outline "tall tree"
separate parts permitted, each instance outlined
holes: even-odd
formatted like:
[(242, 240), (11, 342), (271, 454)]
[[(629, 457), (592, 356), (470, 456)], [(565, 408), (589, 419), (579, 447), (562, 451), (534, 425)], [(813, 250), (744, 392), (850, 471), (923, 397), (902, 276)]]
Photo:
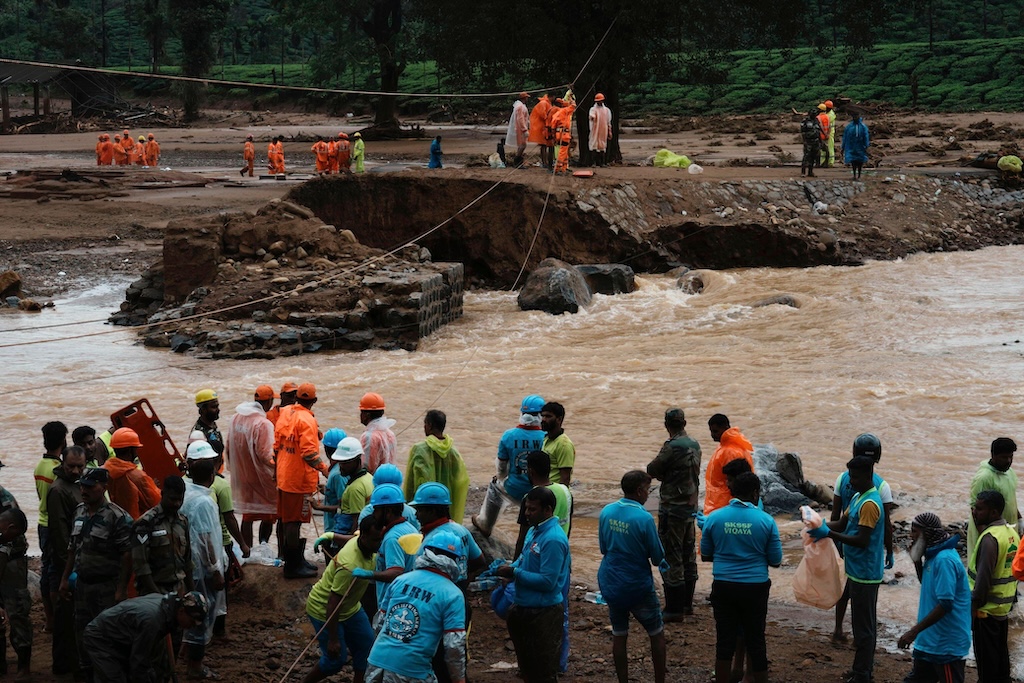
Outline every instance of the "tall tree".
[[(182, 54), (182, 74), (194, 78), (201, 78), (207, 75), (214, 61), (215, 49), (213, 38), (225, 27), (230, 0), (170, 0), (170, 18), (181, 40)], [(182, 90), (185, 121), (192, 121), (199, 117), (199, 108), (204, 88), (200, 83), (190, 81), (184, 83)]]
[(142, 0), (142, 18), (141, 23), (142, 33), (150, 49), (150, 68), (153, 73), (157, 73), (160, 61), (164, 55), (164, 48), (169, 35), (170, 29), (166, 13), (161, 0)]

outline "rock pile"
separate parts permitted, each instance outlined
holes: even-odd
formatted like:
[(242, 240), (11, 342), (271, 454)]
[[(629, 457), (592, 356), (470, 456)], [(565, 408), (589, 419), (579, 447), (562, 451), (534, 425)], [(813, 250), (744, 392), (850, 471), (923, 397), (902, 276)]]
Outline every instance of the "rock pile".
[(416, 348), (419, 340), (462, 315), (464, 279), (461, 263), (432, 263), (429, 251), (414, 246), (395, 256), (358, 244), (352, 233), (321, 222), (306, 207), (276, 199), (254, 213), (221, 215), (173, 222), (165, 232), (163, 260), (149, 269), (126, 290), (126, 298), (112, 323), (147, 326), (143, 342), (148, 345), (220, 358), (265, 358), (333, 349)]

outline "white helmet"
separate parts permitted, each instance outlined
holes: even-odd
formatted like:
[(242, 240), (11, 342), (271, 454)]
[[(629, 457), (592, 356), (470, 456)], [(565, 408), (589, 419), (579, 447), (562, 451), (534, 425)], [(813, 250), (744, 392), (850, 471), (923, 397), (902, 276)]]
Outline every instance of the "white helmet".
[(331, 456), (331, 460), (340, 462), (352, 460), (363, 456), (363, 451), (361, 443), (359, 439), (354, 437), (346, 437), (340, 441), (335, 451)]

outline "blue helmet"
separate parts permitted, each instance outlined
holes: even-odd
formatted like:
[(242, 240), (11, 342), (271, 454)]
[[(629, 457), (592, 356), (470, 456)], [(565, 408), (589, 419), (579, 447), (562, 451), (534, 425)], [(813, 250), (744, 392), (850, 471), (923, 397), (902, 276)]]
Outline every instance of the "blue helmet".
[(452, 504), (449, 488), (443, 484), (436, 482), (427, 482), (418, 487), (411, 505), (450, 505)]
[(343, 430), (339, 428), (332, 428), (327, 431), (322, 438), (322, 442), (325, 447), (337, 448), (342, 439), (347, 438), (347, 433)]
[(389, 483), (375, 488), (370, 499), (370, 504), (375, 506), (380, 505), (387, 505), (404, 504), (406, 501), (403, 493), (400, 487), (394, 484)]
[(538, 414), (542, 411), (545, 401), (541, 396), (534, 394), (525, 397), (522, 402), (520, 409), (522, 413), (534, 414)]
[(429, 535), (423, 544), (423, 547), (444, 553), (453, 557), (459, 559), (465, 556), (465, 550), (462, 540), (453, 532), (444, 529), (440, 529)]
[(401, 487), (403, 480), (403, 476), (400, 469), (394, 464), (387, 463), (379, 466), (373, 476), (373, 483), (375, 487), (387, 484), (393, 484)]

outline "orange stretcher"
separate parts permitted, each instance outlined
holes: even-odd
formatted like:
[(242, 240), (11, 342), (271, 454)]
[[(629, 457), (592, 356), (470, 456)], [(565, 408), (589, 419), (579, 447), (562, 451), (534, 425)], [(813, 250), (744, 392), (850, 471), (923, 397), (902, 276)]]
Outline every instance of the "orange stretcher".
[(178, 451), (162, 423), (147, 399), (142, 398), (115, 412), (110, 415), (111, 422), (116, 428), (127, 427), (132, 429), (137, 433), (142, 444), (137, 453), (144, 471), (152, 477), (158, 486), (162, 488), (163, 481), (167, 476), (181, 475), (185, 468), (184, 459)]

